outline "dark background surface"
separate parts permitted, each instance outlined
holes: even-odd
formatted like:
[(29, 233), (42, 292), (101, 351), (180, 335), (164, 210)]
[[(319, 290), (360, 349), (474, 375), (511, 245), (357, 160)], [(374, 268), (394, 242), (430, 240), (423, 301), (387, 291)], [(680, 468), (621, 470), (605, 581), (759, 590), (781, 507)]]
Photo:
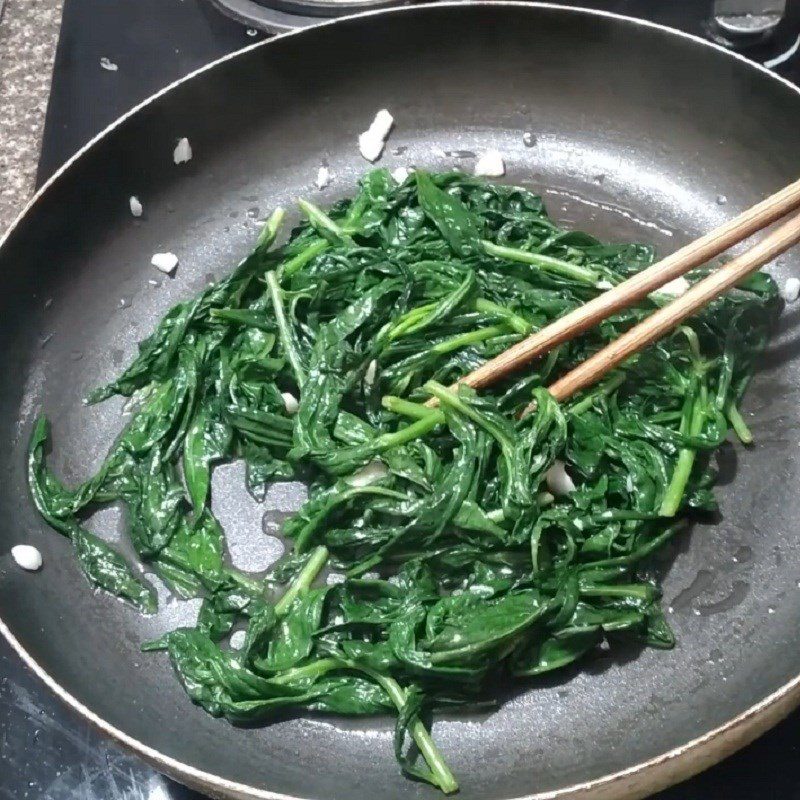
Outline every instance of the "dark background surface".
[[(40, 183), (97, 132), (146, 96), (203, 64), (263, 37), (220, 15), (204, 0), (66, 0), (39, 172)], [(25, 667), (5, 642), (0, 640), (0, 798), (42, 798), (46, 800), (200, 800), (200, 796), (163, 777), (101, 737), (57, 701)], [(702, 775), (658, 796), (658, 800), (695, 800), (720, 797), (739, 799), (776, 796), (791, 800), (800, 797), (800, 711), (750, 747)], [(708, 5), (701, 0), (609, 0), (579, 3), (650, 19), (702, 34)], [(800, 83), (800, 55), (781, 67), (781, 73)], [(788, 39), (750, 53), (753, 57), (768, 58), (788, 46)], [(115, 73), (99, 67), (103, 56), (119, 66)]]

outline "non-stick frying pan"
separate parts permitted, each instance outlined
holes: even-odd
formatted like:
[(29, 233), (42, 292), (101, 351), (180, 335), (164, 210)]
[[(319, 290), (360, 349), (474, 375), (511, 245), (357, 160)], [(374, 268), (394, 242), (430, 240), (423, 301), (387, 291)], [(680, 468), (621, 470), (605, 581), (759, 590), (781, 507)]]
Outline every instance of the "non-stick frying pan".
[[(159, 616), (145, 618), (107, 596), (92, 596), (65, 541), (43, 525), (29, 503), (24, 480), (24, 452), (32, 418), (42, 408), (53, 419), (57, 448), (52, 465), (71, 483), (93, 472), (122, 423), (118, 401), (85, 408), (80, 399), (118, 371), (166, 308), (232, 268), (253, 243), (259, 216), (301, 194), (323, 204), (351, 192), (366, 167), (355, 141), (379, 108), (388, 106), (398, 121), (381, 164), (471, 168), (472, 154), (494, 145), (506, 155), (509, 180), (543, 191), (554, 216), (610, 240), (647, 240), (664, 254), (800, 175), (800, 93), (764, 70), (701, 41), (651, 25), (600, 13), (520, 4), (416, 7), (344, 20), (247, 49), (183, 80), (113, 125), (55, 176), (9, 233), (0, 251), (0, 433), (5, 444), (0, 487), (0, 627), (24, 658), (72, 707), (158, 767), (190, 785), (224, 796), (340, 799), (433, 797), (431, 789), (400, 777), (391, 752), (391, 720), (301, 716), (258, 729), (234, 728), (191, 705), (161, 654), (140, 654), (139, 642), (191, 618), (193, 607), (164, 601)], [(439, 720), (434, 731), (468, 798), (615, 797), (645, 794), (700, 769), (753, 738), (794, 706), (800, 697), (800, 490), (800, 373), (798, 312), (789, 307), (747, 400), (757, 445), (724, 447), (719, 459), (722, 511), (717, 524), (696, 527), (658, 564), (679, 645), (671, 652), (644, 651), (602, 656), (580, 669), (525, 687), (496, 687), (505, 702), (497, 712)], [(271, 534), (302, 493), (299, 485), (278, 486), (260, 507), (245, 494), (241, 471), (235, 463), (217, 470), (213, 504), (229, 533), (234, 561), (259, 569), (281, 549)], [(21, 540), (40, 547), (46, 564), (39, 574), (25, 574), (12, 563), (8, 549)], [(182, 264), (171, 281), (149, 266), (151, 254), (165, 249), (178, 253)], [(120, 539), (122, 521), (111, 511), (97, 515), (89, 525), (112, 539)], [(772, 266), (779, 281), (800, 273), (796, 252)], [(172, 148), (183, 135), (190, 139), (195, 158), (176, 167)], [(329, 164), (335, 182), (321, 194), (312, 183), (320, 164)], [(146, 214), (135, 220), (127, 209), (130, 194), (141, 198)]]

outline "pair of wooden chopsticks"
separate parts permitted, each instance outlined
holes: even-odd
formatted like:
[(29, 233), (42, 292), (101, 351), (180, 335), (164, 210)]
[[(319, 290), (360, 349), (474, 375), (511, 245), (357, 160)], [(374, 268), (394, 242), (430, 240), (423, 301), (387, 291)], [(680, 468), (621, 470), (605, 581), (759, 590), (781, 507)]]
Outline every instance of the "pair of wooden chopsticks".
[[(719, 255), (729, 248), (800, 207), (800, 179), (726, 223), (519, 342), (458, 381), (477, 389), (488, 386), (559, 345), (574, 338), (595, 325), (678, 277)], [(751, 273), (800, 241), (800, 213), (779, 226), (749, 250), (722, 266), (668, 305), (664, 306), (552, 384), (548, 391), (561, 402), (591, 385), (623, 361), (651, 344)], [(428, 401), (428, 405), (436, 406), (435, 398)]]

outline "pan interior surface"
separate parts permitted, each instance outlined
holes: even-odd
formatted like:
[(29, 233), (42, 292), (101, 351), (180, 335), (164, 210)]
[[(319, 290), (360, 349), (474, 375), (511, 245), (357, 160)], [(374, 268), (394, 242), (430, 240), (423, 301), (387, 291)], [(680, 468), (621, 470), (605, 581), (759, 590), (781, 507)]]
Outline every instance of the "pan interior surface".
[[(25, 449), (33, 418), (41, 409), (53, 421), (53, 467), (70, 485), (93, 473), (124, 421), (118, 399), (87, 408), (80, 399), (121, 370), (167, 308), (230, 271), (253, 245), (261, 217), (302, 195), (323, 206), (352, 192), (368, 164), (358, 154), (357, 139), (379, 108), (388, 107), (397, 121), (380, 166), (472, 169), (476, 156), (491, 146), (505, 154), (509, 181), (543, 192), (553, 217), (606, 240), (651, 242), (664, 255), (789, 182), (800, 173), (800, 95), (764, 72), (690, 39), (617, 18), (555, 8), (503, 5), (422, 8), (347, 20), (252, 49), (186, 81), (128, 118), (77, 160), (34, 205), (0, 250), (0, 351), (4, 383), (0, 399), (0, 426), (6, 446), (0, 501), (0, 615), (25, 649), (68, 692), (112, 725), (167, 756), (210, 774), (278, 794), (330, 800), (431, 797), (433, 790), (400, 777), (391, 749), (392, 720), (302, 716), (257, 729), (235, 728), (191, 705), (162, 654), (140, 654), (140, 642), (191, 620), (198, 607), (162, 599), (159, 615), (145, 618), (109, 597), (92, 595), (65, 541), (40, 522), (29, 502), (24, 479)], [(495, 712), (439, 718), (434, 733), (462, 786), (462, 798), (509, 798), (558, 789), (625, 769), (698, 737), (742, 712), (800, 672), (800, 553), (795, 534), (800, 513), (800, 421), (797, 310), (787, 308), (745, 404), (756, 446), (726, 445), (718, 457), (721, 518), (714, 525), (696, 525), (656, 564), (679, 645), (671, 652), (616, 650), (536, 684), (497, 688), (503, 702)], [(276, 485), (262, 506), (247, 496), (239, 464), (217, 470), (213, 502), (230, 538), (233, 563), (258, 571), (281, 553), (273, 535), (303, 494), (300, 485)], [(14, 566), (8, 550), (22, 540), (42, 549), (45, 565), (40, 574), (25, 574)], [(88, 527), (117, 542), (125, 522), (113, 509), (98, 513)], [(167, 249), (181, 258), (174, 280), (151, 268), (150, 255)], [(788, 253), (769, 268), (780, 282), (800, 272), (798, 253)], [(195, 154), (189, 164), (173, 164), (173, 147), (185, 135)], [(317, 169), (328, 165), (334, 182), (322, 192), (313, 187)], [(145, 215), (135, 220), (127, 209), (130, 194), (141, 198)]]

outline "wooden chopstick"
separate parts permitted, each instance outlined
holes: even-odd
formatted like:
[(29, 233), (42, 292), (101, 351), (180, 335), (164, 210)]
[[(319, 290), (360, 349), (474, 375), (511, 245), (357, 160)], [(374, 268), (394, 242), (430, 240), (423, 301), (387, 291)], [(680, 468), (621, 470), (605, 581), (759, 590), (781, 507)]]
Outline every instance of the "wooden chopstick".
[[(750, 208), (738, 216), (607, 291), (498, 355), (458, 381), (474, 388), (480, 388), (495, 382), (559, 345), (575, 337), (672, 280), (703, 264), (754, 233), (766, 227), (800, 206), (800, 179)], [(425, 405), (436, 406), (439, 402), (432, 397)]]
[(724, 265), (693, 286), (683, 295), (657, 311), (562, 377), (549, 387), (549, 391), (557, 400), (562, 401), (592, 384), (623, 361), (648, 346), (676, 327), (679, 323), (699, 310), (759, 268), (800, 241), (800, 214), (792, 217), (743, 254)]

